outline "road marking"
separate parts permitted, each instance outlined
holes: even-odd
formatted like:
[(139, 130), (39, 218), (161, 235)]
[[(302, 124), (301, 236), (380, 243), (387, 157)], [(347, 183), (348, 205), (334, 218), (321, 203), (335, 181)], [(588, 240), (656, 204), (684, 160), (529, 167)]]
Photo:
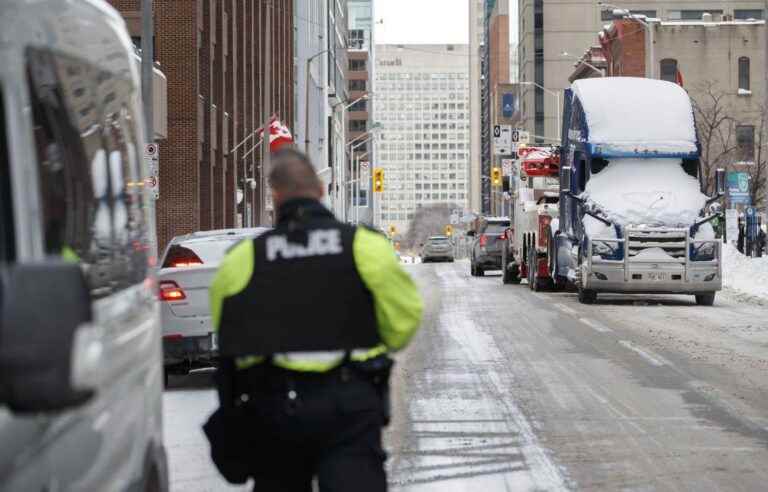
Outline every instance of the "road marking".
[(597, 331), (601, 333), (609, 333), (614, 331), (603, 324), (596, 321), (585, 318), (580, 318), (579, 321), (587, 325)]
[(541, 300), (546, 300), (550, 299), (548, 297), (538, 293), (534, 292), (532, 292), (531, 295)]
[(563, 304), (557, 303), (556, 302), (553, 306), (567, 314), (569, 314), (573, 316), (577, 316), (578, 312), (572, 308), (569, 307)]
[(619, 344), (632, 351), (636, 353), (652, 365), (659, 367), (664, 366), (669, 364), (665, 360), (656, 354), (651, 352), (646, 349), (641, 348), (629, 341), (621, 340)]

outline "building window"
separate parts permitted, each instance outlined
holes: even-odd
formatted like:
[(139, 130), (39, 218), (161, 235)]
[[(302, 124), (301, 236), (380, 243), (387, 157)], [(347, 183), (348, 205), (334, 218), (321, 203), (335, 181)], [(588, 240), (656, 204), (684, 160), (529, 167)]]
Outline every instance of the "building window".
[(747, 57), (740, 57), (738, 61), (738, 76), (739, 88), (740, 90), (749, 91), (750, 89), (750, 59)]
[(349, 123), (349, 130), (353, 132), (365, 132), (367, 129), (367, 121), (365, 120), (351, 120)]
[(660, 61), (660, 70), (661, 80), (672, 82), (674, 83), (677, 82), (677, 75), (678, 69), (677, 60), (673, 59), (665, 59)]
[(756, 20), (760, 20), (764, 19), (764, 11), (761, 9), (744, 9), (742, 10), (734, 10), (734, 18), (738, 20), (748, 20), (752, 19)]
[(722, 16), (723, 10), (719, 9), (707, 10), (700, 10), (673, 10), (669, 11), (668, 15), (670, 20), (702, 20), (704, 14), (707, 13), (711, 14), (714, 17), (718, 16)]
[(365, 100), (361, 100), (357, 101), (348, 107), (349, 112), (350, 111), (367, 111), (367, 101)]
[[(650, 18), (656, 18), (657, 13), (656, 10), (631, 10), (629, 15), (644, 16)], [(613, 13), (613, 9), (607, 9), (601, 11), (601, 17), (602, 21), (610, 21), (614, 19)]]
[(353, 29), (349, 31), (349, 47), (352, 49), (363, 49), (365, 45), (365, 34), (364, 30), (360, 29)]
[(352, 71), (365, 71), (367, 70), (366, 65), (366, 60), (362, 60), (350, 59), (349, 62), (349, 70)]
[(349, 83), (349, 90), (352, 91), (365, 91), (367, 86), (366, 81), (367, 80), (350, 80)]
[(738, 125), (736, 128), (737, 152), (739, 161), (746, 162), (753, 162), (754, 160), (755, 127), (752, 125)]

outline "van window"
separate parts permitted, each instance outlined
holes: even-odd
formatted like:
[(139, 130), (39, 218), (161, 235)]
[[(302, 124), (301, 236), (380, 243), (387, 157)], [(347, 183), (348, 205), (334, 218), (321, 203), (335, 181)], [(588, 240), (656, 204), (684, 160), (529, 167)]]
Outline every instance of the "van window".
[(112, 292), (111, 274), (112, 262), (111, 254), (112, 232), (108, 189), (107, 158), (101, 142), (98, 98), (94, 88), (94, 70), (86, 63), (42, 50), (29, 48), (27, 52), (28, 71), (38, 167), (42, 213), (45, 254), (82, 263), (94, 298), (102, 297)]
[(10, 152), (6, 130), (6, 117), (2, 89), (0, 89), (0, 264), (12, 262), (15, 258), (15, 243), (11, 187), (10, 162)]

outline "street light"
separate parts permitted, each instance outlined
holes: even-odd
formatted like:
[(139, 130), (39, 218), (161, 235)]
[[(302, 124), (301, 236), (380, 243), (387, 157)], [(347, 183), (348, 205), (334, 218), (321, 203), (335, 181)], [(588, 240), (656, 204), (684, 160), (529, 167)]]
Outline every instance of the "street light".
[(561, 126), (561, 112), (560, 95), (558, 92), (550, 90), (535, 82), (525, 81), (521, 81), (517, 84), (522, 85), (532, 85), (551, 95), (553, 95), (556, 99), (557, 127), (557, 131), (555, 141), (559, 141), (558, 133), (562, 131)]
[(310, 135), (309, 123), (310, 119), (310, 90), (311, 68), (311, 63), (317, 58), (329, 52), (330, 51), (326, 49), (308, 58), (306, 63), (305, 100), (305, 154), (309, 155)]
[(563, 51), (560, 55), (562, 57), (571, 59), (576, 61), (583, 65), (584, 65), (591, 69), (597, 73), (602, 77), (604, 76), (603, 71), (599, 69), (591, 63), (587, 62), (582, 58), (580, 58), (574, 55), (569, 54), (567, 51)]
[(640, 16), (631, 14), (630, 10), (616, 6), (615, 5), (598, 1), (597, 4), (600, 7), (606, 7), (612, 9), (615, 16), (621, 16), (635, 21), (644, 26), (648, 34), (649, 52), (650, 68), (649, 73), (651, 79), (655, 78), (655, 57), (654, 34), (651, 24), (644, 20), (644, 16)]
[[(374, 94), (371, 92), (367, 92), (369, 93), (366, 93), (362, 96), (356, 99), (350, 103), (345, 105), (343, 109), (345, 111), (357, 103), (363, 100), (368, 100)], [(343, 101), (332, 106), (332, 111), (335, 111), (336, 108), (341, 105), (346, 103)]]

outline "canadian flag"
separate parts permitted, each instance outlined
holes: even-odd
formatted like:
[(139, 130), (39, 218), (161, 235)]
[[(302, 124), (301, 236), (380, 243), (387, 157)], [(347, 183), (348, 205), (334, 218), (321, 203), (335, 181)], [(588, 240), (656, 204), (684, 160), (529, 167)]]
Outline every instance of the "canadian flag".
[[(293, 137), (288, 127), (283, 124), (280, 120), (273, 118), (269, 125), (270, 139), (269, 137), (270, 149), (271, 152), (275, 152), (285, 145), (294, 143)], [(260, 137), (263, 138), (263, 129), (258, 132)]]

